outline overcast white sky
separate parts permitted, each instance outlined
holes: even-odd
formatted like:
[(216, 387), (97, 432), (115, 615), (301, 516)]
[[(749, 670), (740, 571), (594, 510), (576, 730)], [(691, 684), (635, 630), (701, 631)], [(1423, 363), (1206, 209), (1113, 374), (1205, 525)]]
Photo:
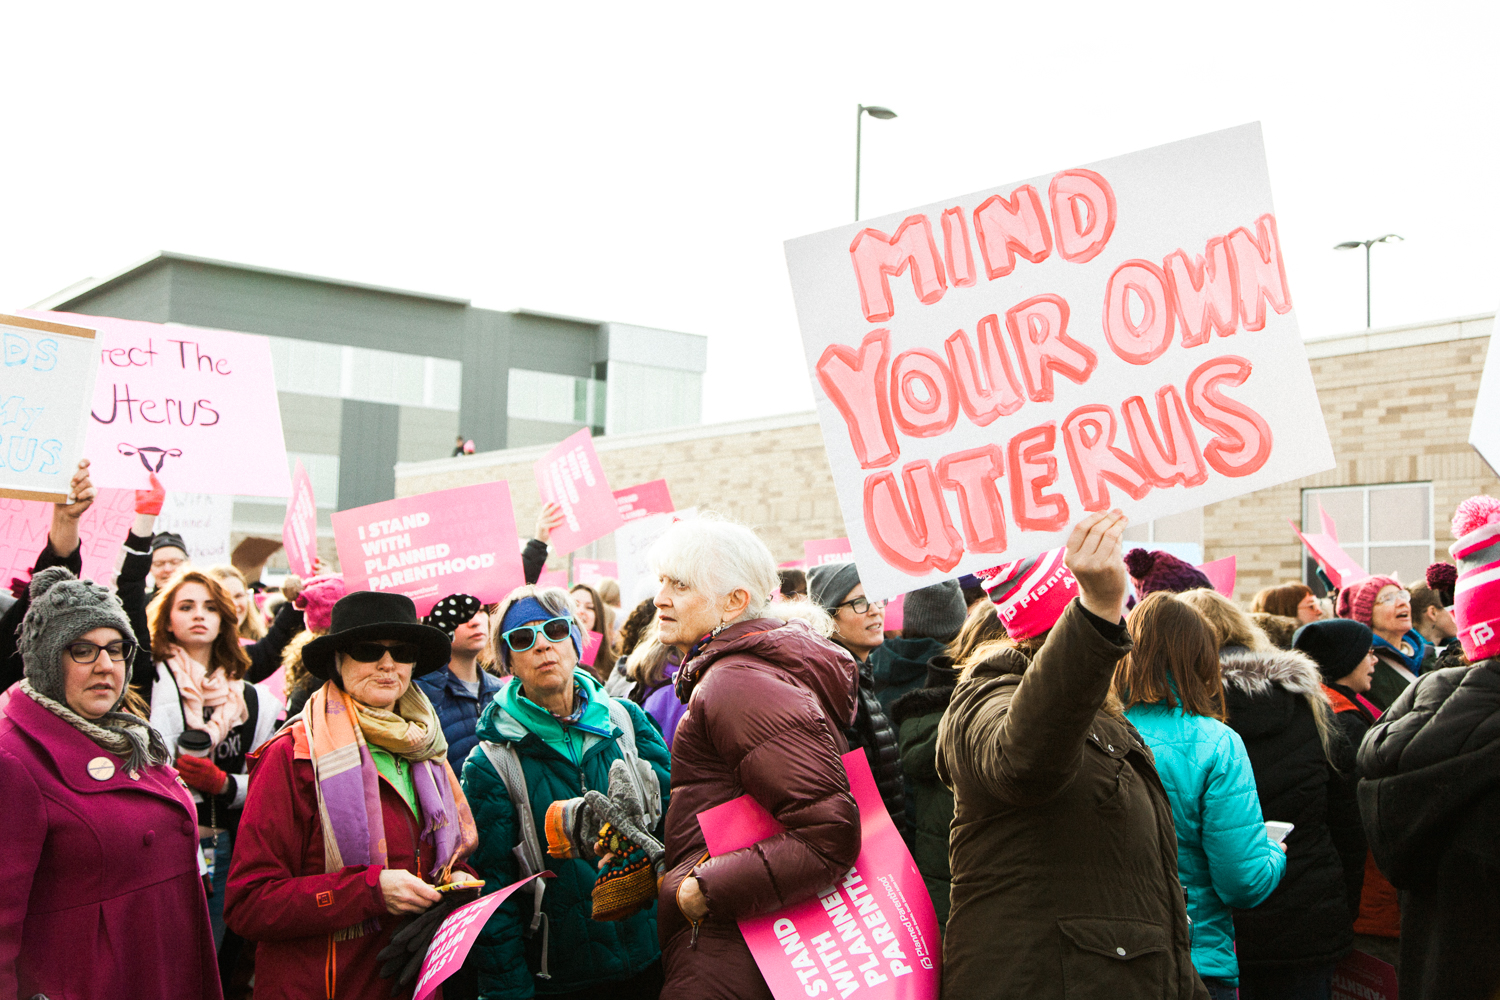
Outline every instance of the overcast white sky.
[(1333, 243), (1397, 232), (1408, 242), (1374, 249), (1374, 322), (1378, 326), (1491, 311), (1500, 299), (1495, 3), (1428, 5), (1359, 3), (947, 4), (361, 3), (11, 3), (0, 18), (7, 49), (1, 64), (0, 307), (23, 307), (78, 280), (115, 271), (160, 249), (471, 298), (477, 306), (534, 309), (704, 333), (711, 341), (704, 419), (728, 420), (812, 407), (781, 247), (785, 239), (851, 222), (856, 104), (887, 104), (900, 118), (865, 125), (863, 216), (878, 215), (1257, 119), (1263, 123), (1288, 274), (1306, 337), (1364, 326), (1364, 254), (1332, 251)]

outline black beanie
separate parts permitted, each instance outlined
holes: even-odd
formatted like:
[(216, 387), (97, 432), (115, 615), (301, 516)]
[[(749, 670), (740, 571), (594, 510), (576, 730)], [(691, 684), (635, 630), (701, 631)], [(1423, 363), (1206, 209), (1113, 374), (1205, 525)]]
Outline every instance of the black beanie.
[(1349, 675), (1369, 653), (1373, 642), (1373, 632), (1364, 623), (1349, 619), (1328, 619), (1309, 623), (1298, 630), (1293, 637), (1293, 648), (1310, 656), (1317, 664), (1325, 683), (1332, 684)]

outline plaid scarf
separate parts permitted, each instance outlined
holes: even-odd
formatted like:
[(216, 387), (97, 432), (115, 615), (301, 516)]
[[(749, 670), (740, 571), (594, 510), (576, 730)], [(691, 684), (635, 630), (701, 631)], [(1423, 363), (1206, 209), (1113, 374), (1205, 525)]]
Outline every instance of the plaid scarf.
[[(348, 865), (388, 865), (380, 798), (378, 772), (369, 748), (370, 743), (410, 762), (422, 825), (419, 836), (434, 846), (439, 862), (436, 885), (447, 881), (453, 865), (471, 853), (477, 843), (477, 831), (467, 800), (446, 759), (447, 745), (432, 704), (417, 685), (410, 685), (394, 706), (394, 712), (362, 706), (330, 681), (312, 695), (303, 714), (316, 781), (318, 807), (324, 840), (325, 872), (334, 872)], [(347, 940), (378, 929), (377, 919), (335, 933), (336, 940)]]

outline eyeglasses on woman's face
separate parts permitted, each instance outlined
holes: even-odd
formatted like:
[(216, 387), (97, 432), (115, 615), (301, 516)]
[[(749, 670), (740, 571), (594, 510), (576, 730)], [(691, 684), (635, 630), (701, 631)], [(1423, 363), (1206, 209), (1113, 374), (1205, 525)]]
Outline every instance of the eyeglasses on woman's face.
[(539, 633), (552, 642), (561, 642), (569, 636), (572, 620), (569, 616), (554, 617), (544, 622), (519, 626), (502, 633), (501, 638), (512, 652), (525, 652), (535, 645)]
[(872, 609), (876, 611), (883, 611), (886, 606), (887, 601), (872, 601), (863, 596), (844, 602), (837, 606), (835, 611), (846, 607), (850, 609), (857, 615), (863, 615), (869, 613)]
[(96, 662), (102, 649), (114, 662), (123, 662), (133, 657), (137, 647), (134, 641), (121, 639), (102, 645), (86, 641), (78, 641), (68, 644), (65, 648), (71, 658), (79, 664), (91, 664)]
[(1378, 596), (1374, 603), (1377, 605), (1406, 604), (1411, 604), (1411, 594), (1407, 591), (1402, 589), (1398, 589)]

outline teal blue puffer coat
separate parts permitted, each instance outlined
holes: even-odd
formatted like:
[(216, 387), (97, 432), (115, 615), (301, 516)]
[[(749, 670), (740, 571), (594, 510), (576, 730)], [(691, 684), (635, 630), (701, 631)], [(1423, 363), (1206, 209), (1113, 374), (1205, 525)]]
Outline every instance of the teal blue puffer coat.
[[(635, 976), (659, 957), (655, 904), (621, 922), (593, 921), (591, 894), (597, 870), (585, 860), (546, 857), (545, 811), (554, 801), (581, 796), (587, 787), (607, 792), (610, 764), (623, 755), (615, 740), (621, 732), (608, 719), (608, 693), (581, 669), (574, 676), (590, 702), (580, 721), (565, 731), (555, 719), (520, 695), (520, 683), (512, 679), (494, 696), (480, 718), (476, 732), (481, 740), (514, 743), (521, 759), (538, 838), (546, 865), (557, 877), (548, 880), (542, 905), (550, 920), (549, 981), (536, 978), (526, 959), (528, 942), (521, 934), (531, 921), (533, 895), (528, 889), (516, 893), (497, 909), (477, 941), (469, 961), (477, 963), (480, 996), (486, 1000), (513, 1000), (600, 987), (600, 997), (608, 996), (608, 984)], [(473, 748), (464, 766), (461, 780), (476, 822), (480, 843), (469, 861), (492, 892), (519, 879), (518, 862), (512, 850), (520, 841), (516, 814), (505, 785), (480, 746)], [(637, 754), (655, 770), (661, 787), (663, 812), (668, 804), (670, 754), (657, 729), (637, 705), (622, 701), (634, 724)]]
[(1157, 770), (1168, 793), (1177, 833), (1179, 876), (1187, 892), (1187, 910), (1192, 922), (1192, 963), (1201, 976), (1238, 981), (1231, 908), (1249, 909), (1263, 902), (1279, 884), (1286, 867), (1285, 853), (1266, 835), (1253, 772), (1241, 737), (1221, 721), (1158, 704), (1131, 706), (1125, 713), (1154, 753)]

